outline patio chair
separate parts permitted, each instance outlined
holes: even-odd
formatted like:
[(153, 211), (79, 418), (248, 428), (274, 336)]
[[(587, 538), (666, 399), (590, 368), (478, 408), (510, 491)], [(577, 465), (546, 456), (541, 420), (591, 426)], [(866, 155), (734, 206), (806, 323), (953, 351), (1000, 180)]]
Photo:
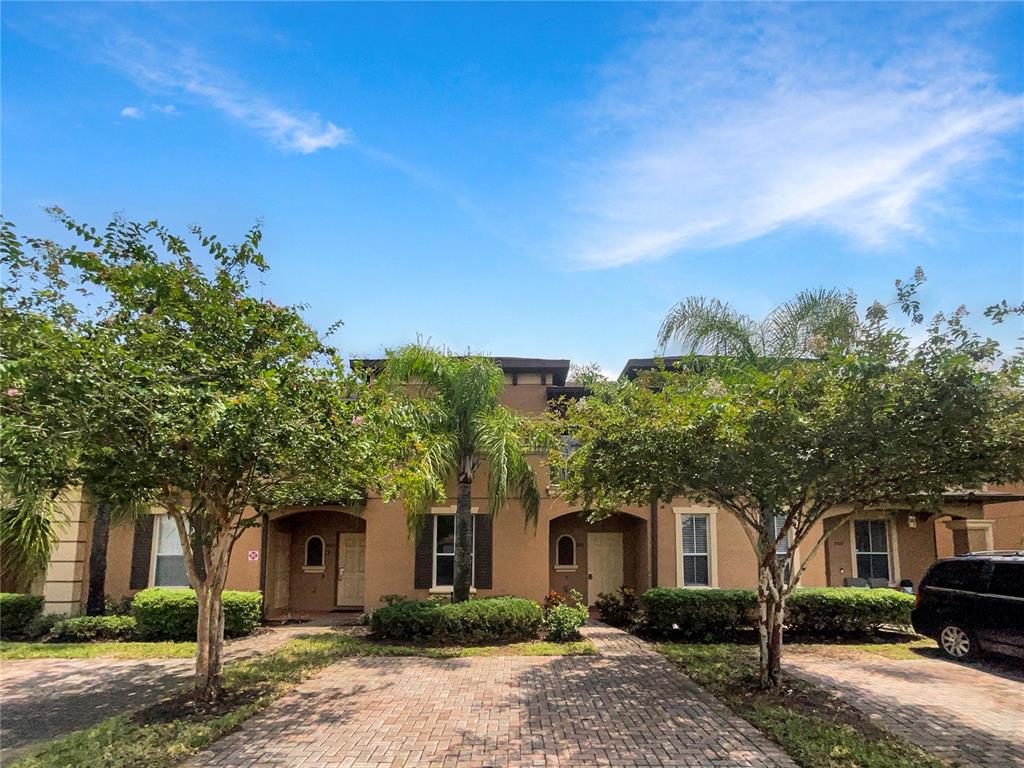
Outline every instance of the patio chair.
[(870, 585), (867, 579), (861, 578), (852, 578), (848, 577), (844, 578), (843, 587), (864, 588), (869, 588)]
[(889, 588), (889, 583), (888, 579), (882, 578), (870, 578), (868, 580), (870, 588)]

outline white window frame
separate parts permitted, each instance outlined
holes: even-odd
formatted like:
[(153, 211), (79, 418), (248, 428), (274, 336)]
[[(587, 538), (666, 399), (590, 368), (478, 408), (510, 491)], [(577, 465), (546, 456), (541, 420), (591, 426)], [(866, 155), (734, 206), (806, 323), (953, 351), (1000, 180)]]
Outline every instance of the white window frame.
[[(326, 543), (323, 537), (317, 534), (313, 534), (306, 539), (303, 546), (303, 572), (308, 573), (324, 573), (326, 569)], [(319, 539), (321, 543), (321, 550), (322, 560), (321, 565), (310, 565), (308, 561), (308, 548), (309, 542), (314, 539)]]
[[(675, 515), (676, 563), (676, 582), (678, 588), (693, 589), (719, 589), (717, 546), (717, 519), (718, 509), (711, 507), (672, 507)], [(684, 552), (682, 534), (682, 516), (695, 516), (701, 515), (708, 517), (708, 540), (709, 584), (702, 585), (684, 584), (683, 558)]]
[[(849, 521), (849, 530), (851, 561), (851, 571), (854, 578), (862, 578), (858, 573), (855, 523), (861, 521), (884, 520), (886, 524), (886, 533), (890, 575), (889, 581), (890, 585), (899, 584), (901, 578), (900, 573), (899, 551), (897, 530), (892, 517), (884, 512), (868, 513), (859, 515)], [(872, 552), (864, 554), (881, 554)]]
[[(432, 533), (431, 551), (432, 561), (431, 588), (428, 590), (429, 594), (451, 594), (454, 590), (453, 585), (437, 585), (437, 518), (443, 516), (454, 516), (456, 512), (456, 506), (449, 507), (436, 507), (431, 509), (432, 521), (431, 525)], [(472, 542), (472, 577), (475, 582), (475, 522), (471, 530)], [(479, 507), (471, 507), (471, 515), (480, 514)], [(470, 594), (476, 594), (475, 584), (471, 582)], [(454, 561), (454, 554), (451, 555)]]
[[(787, 533), (787, 543), (789, 556), (790, 573), (795, 573), (800, 574), (797, 579), (796, 584), (799, 587), (802, 576), (800, 572), (800, 551), (799, 546), (794, 546), (793, 541), (793, 527)], [(779, 518), (785, 519), (789, 516), (785, 514), (779, 515), (773, 515), (773, 534), (777, 537), (776, 526)], [(776, 547), (776, 556), (779, 556), (778, 547)]]
[[(577, 546), (575, 538), (569, 534), (562, 534), (556, 537), (554, 555), (555, 553), (555, 561), (554, 570), (557, 572), (574, 572), (578, 570), (577, 553)], [(564, 538), (568, 538), (572, 543), (573, 560), (571, 564), (560, 564), (558, 560), (558, 551), (559, 543)]]
[[(159, 555), (159, 537), (161, 520), (166, 519), (174, 523), (175, 531), (177, 536), (177, 525), (168, 513), (158, 512), (153, 512), (154, 521), (152, 537), (151, 552), (151, 559), (149, 573), (149, 586), (153, 587), (158, 586), (155, 582), (156, 574), (157, 559)], [(187, 583), (184, 585), (158, 585), (164, 589), (191, 589), (191, 584)], [(185, 564), (186, 582), (188, 578), (188, 571), (187, 566)], [(187, 556), (183, 548), (182, 555), (183, 559)]]

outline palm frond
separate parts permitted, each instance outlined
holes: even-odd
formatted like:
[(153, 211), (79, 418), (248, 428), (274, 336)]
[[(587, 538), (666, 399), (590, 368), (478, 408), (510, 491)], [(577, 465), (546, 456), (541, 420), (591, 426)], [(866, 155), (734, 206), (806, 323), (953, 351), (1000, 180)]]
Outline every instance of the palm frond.
[(663, 351), (673, 341), (685, 352), (744, 357), (753, 357), (762, 353), (759, 327), (754, 321), (721, 301), (694, 295), (683, 300), (673, 307), (665, 318), (659, 330), (658, 341)]
[(474, 427), (477, 449), (487, 465), (488, 481), (489, 513), (494, 515), (504, 506), (510, 495), (515, 495), (519, 500), (526, 518), (536, 522), (539, 505), (539, 493), (534, 472), (528, 461), (528, 449), (532, 438), (527, 421), (521, 416), (506, 408), (499, 406), (483, 414), (477, 419)]
[(856, 298), (852, 293), (839, 291), (835, 289), (811, 289), (802, 291), (793, 298), (773, 310), (764, 321), (764, 333), (772, 354), (778, 357), (802, 357), (820, 355), (824, 350), (837, 346), (846, 347), (854, 340), (859, 323), (856, 308)]
[(13, 478), (7, 476), (0, 506), (0, 556), (5, 580), (9, 579), (18, 584), (28, 585), (32, 579), (46, 568), (52, 551), (58, 540), (60, 528), (65, 522), (65, 514), (62, 508), (63, 496), (51, 494), (48, 489), (25, 478)]

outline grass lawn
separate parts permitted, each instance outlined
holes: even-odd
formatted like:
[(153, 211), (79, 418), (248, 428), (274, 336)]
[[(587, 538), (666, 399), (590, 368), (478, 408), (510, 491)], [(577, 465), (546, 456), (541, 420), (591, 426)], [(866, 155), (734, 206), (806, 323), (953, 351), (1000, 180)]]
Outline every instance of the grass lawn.
[(933, 639), (920, 638), (908, 640), (904, 642), (894, 642), (834, 645), (812, 644), (805, 646), (794, 646), (812, 648), (815, 652), (825, 655), (843, 656), (845, 651), (849, 650), (873, 654), (894, 660), (919, 660), (923, 658), (927, 658), (927, 654), (920, 653), (920, 649), (937, 650), (937, 645)]
[(758, 690), (756, 684), (757, 647), (728, 644), (662, 644), (658, 649), (675, 663), (679, 664), (694, 681), (711, 691), (733, 711), (778, 743), (796, 763), (804, 768), (942, 768), (945, 763), (873, 724), (867, 717), (819, 688), (787, 677), (781, 691), (768, 693)]
[(0, 642), (0, 660), (20, 660), (45, 658), (68, 659), (99, 658), (122, 659), (171, 658), (192, 658), (195, 654), (196, 643), (192, 642), (118, 642), (62, 643)]
[(52, 742), (30, 755), (10, 764), (9, 768), (67, 768), (71, 766), (104, 766), (108, 768), (169, 768), (177, 765), (267, 706), (297, 684), (338, 659), (355, 656), (425, 656), (436, 658), (499, 655), (533, 655), (589, 654), (595, 651), (589, 642), (563, 643), (533, 642), (496, 646), (441, 648), (383, 644), (339, 633), (331, 632), (295, 638), (273, 652), (257, 658), (226, 665), (224, 677), (225, 696), (217, 706), (198, 705), (186, 694), (179, 694), (137, 713), (112, 717), (96, 725)]

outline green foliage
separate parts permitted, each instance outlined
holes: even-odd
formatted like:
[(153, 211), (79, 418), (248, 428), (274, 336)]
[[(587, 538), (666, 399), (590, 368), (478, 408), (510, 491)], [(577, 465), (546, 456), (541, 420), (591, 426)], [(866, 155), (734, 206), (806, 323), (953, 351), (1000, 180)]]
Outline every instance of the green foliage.
[(891, 589), (805, 588), (794, 590), (786, 601), (786, 623), (790, 631), (810, 634), (833, 635), (866, 634), (877, 632), (882, 626), (907, 627), (911, 625), (910, 614), (915, 602), (915, 596)]
[(523, 641), (537, 637), (540, 631), (544, 613), (537, 603), (522, 598), (508, 597), (495, 597), (450, 604), (438, 608), (433, 640), (440, 643), (463, 644), (480, 644), (492, 642), (508, 642)]
[(867, 716), (823, 690), (797, 679), (790, 679), (785, 686), (770, 692), (756, 690), (756, 662), (749, 648), (726, 645), (691, 645), (667, 644), (659, 647), (660, 651), (684, 669), (688, 677), (711, 692), (734, 712), (777, 743), (802, 768), (944, 768), (946, 763), (873, 723)]
[(196, 647), (195, 642), (131, 642), (122, 640), (110, 642), (69, 642), (65, 643), (47, 642), (0, 642), (0, 660), (42, 659), (46, 658), (65, 659), (105, 658), (116, 659), (181, 658), (194, 658)]
[(65, 619), (55, 622), (46, 640), (68, 643), (96, 641), (126, 641), (134, 639), (137, 633), (137, 622), (132, 616), (109, 615), (111, 616), (84, 616)]
[(66, 617), (60, 614), (51, 613), (37, 615), (28, 625), (24, 633), (24, 637), (29, 640), (39, 640), (49, 635), (55, 625)]
[(461, 603), (440, 604), (429, 601), (403, 601), (374, 610), (370, 619), (370, 628), (376, 638), (447, 644), (482, 644), (492, 642), (513, 642), (535, 638), (539, 633), (543, 618), (540, 606), (534, 602), (520, 598), (503, 597), (474, 600)]
[[(134, 596), (132, 608), (134, 618), (137, 623), (139, 638), (146, 640), (184, 640), (196, 637), (198, 605), (195, 591), (190, 589), (163, 588), (155, 587), (140, 591)], [(222, 594), (224, 615), (225, 635), (229, 637), (243, 636), (251, 633), (258, 625), (262, 617), (262, 595), (258, 592), (250, 592), (226, 590)]]
[(585, 624), (590, 616), (587, 606), (579, 603), (575, 604), (564, 603), (554, 606), (544, 614), (543, 627), (549, 641), (562, 642), (577, 640), (580, 638), (579, 628)]
[(600, 593), (596, 601), (595, 605), (603, 621), (613, 626), (632, 627), (638, 624), (641, 618), (641, 609), (640, 600), (635, 589), (628, 587), (620, 587), (617, 593)]
[(704, 640), (727, 638), (753, 626), (756, 620), (757, 598), (756, 593), (749, 590), (687, 589), (653, 588), (643, 594), (641, 600), (646, 620), (646, 628), (657, 636)]
[(412, 389), (418, 397), (406, 412), (410, 417), (405, 426), (408, 450), (395, 479), (406, 508), (410, 533), (415, 531), (420, 519), (429, 513), (432, 506), (447, 499), (447, 484), (453, 479), (459, 484), (459, 499), (456, 511), (455, 571), (453, 601), (468, 600), (472, 576), (472, 553), (469, 535), (458, 532), (469, 529), (471, 484), (482, 462), (487, 466), (488, 513), (493, 516), (503, 508), (511, 495), (517, 499), (526, 520), (537, 521), (540, 499), (535, 475), (526, 455), (534, 437), (529, 420), (498, 404), (505, 378), (500, 367), (491, 360), (477, 356), (456, 356), (416, 343), (388, 353), (383, 380), (395, 388)]
[(14, 638), (24, 636), (33, 620), (40, 616), (43, 608), (44, 600), (43, 596), (13, 593), (0, 593), (0, 635), (4, 638)]
[[(863, 635), (876, 632), (883, 626), (908, 627), (915, 597), (893, 589), (819, 588), (797, 588), (786, 600), (785, 624), (791, 632), (812, 635), (834, 636), (843, 635)], [(682, 589), (652, 588), (641, 597), (646, 617), (645, 628), (657, 636), (709, 641), (734, 638), (737, 634), (755, 628), (757, 621), (757, 592), (750, 590)]]
[(429, 601), (402, 600), (374, 610), (370, 615), (369, 627), (374, 636), (383, 639), (393, 640), (424, 641), (430, 640), (434, 634), (435, 614), (440, 605)]

